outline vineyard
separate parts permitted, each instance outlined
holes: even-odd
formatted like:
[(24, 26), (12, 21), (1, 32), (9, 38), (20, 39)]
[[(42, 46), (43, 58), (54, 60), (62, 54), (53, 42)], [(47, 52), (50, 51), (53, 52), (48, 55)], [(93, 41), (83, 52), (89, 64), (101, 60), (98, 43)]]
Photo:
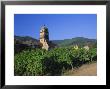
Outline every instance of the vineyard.
[(19, 53), (15, 54), (14, 59), (14, 72), (15, 76), (44, 76), (42, 75), (48, 76), (55, 75), (59, 75), (63, 74), (66, 70), (72, 70), (77, 67), (81, 66), (83, 64), (88, 63), (94, 61), (98, 60), (97, 59), (97, 50), (96, 48), (92, 48), (88, 50), (84, 49), (85, 48), (80, 48), (76, 49), (72, 47), (58, 47), (60, 48), (55, 48), (48, 51), (41, 49), (35, 48), (37, 49), (31, 49), (25, 50)]

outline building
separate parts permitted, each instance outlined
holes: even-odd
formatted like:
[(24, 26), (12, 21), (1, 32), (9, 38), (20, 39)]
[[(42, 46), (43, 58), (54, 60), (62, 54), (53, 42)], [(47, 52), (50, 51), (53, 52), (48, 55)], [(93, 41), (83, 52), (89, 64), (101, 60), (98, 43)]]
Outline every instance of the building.
[(75, 49), (77, 50), (78, 49), (78, 45), (75, 45), (74, 48)]
[(89, 46), (84, 46), (84, 49), (89, 50)]
[(45, 25), (41, 27), (40, 32), (40, 42), (42, 45), (42, 49), (50, 50), (49, 49), (49, 34), (48, 29)]

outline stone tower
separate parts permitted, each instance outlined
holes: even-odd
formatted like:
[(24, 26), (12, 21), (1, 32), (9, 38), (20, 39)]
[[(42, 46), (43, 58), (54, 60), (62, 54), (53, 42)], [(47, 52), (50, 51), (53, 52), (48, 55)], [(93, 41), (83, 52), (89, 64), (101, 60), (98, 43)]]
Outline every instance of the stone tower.
[(48, 50), (49, 48), (49, 43), (48, 45), (49, 41), (49, 34), (48, 29), (45, 25), (41, 27), (40, 32), (40, 42), (42, 45), (42, 49), (44, 49)]

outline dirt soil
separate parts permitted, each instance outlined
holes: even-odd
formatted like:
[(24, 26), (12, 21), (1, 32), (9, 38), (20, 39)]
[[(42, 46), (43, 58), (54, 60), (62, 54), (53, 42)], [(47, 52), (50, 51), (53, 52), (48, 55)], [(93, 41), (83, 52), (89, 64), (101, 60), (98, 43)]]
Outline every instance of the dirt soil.
[(93, 63), (89, 64), (85, 64), (78, 68), (73, 70), (72, 72), (72, 70), (68, 71), (65, 73), (64, 72), (64, 76), (97, 76), (97, 63)]

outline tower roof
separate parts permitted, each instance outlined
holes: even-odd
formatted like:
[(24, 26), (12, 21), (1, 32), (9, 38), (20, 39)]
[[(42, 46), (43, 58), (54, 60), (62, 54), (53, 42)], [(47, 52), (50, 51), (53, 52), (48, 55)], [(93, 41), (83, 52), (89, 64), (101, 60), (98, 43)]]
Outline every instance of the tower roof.
[(40, 28), (43, 29), (49, 29), (44, 25)]

